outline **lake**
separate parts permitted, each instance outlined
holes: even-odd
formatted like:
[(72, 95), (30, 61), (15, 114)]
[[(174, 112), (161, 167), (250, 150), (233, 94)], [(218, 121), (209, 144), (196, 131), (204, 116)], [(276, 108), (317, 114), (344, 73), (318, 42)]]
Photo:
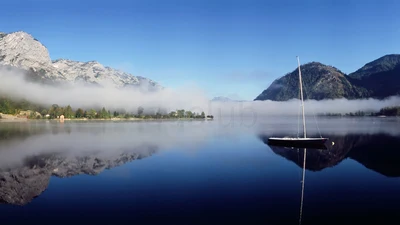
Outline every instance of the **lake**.
[(62, 123), (54, 121), (0, 122), (0, 224), (256, 224), (347, 224), (351, 223), (388, 224), (398, 219), (397, 215), (400, 209), (400, 118), (317, 118), (307, 118), (308, 136), (323, 136), (329, 138), (326, 150), (307, 149), (304, 186), (304, 201), (301, 208), (303, 149), (293, 149), (267, 145), (267, 138), (273, 136), (298, 135), (298, 118), (285, 118), (271, 117), (252, 119), (230, 119), (207, 121), (163, 121), (109, 122), (66, 121)]

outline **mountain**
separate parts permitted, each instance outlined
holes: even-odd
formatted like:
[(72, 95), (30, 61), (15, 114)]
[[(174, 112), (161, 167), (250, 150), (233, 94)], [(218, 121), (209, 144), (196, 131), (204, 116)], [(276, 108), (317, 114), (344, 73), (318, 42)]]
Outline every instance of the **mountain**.
[(361, 80), (362, 79), (378, 73), (387, 72), (393, 70), (400, 65), (400, 54), (389, 54), (391, 55), (386, 55), (366, 64), (361, 68), (354, 72), (348, 75), (353, 78)]
[[(353, 73), (347, 75), (334, 67), (325, 65), (318, 62), (313, 62), (302, 65), (301, 67), (304, 91), (304, 97), (307, 99), (316, 99), (316, 100), (341, 98), (356, 99), (372, 97), (381, 99), (387, 97), (400, 94), (400, 55), (393, 54), (384, 56), (365, 65), (361, 68)], [(299, 98), (299, 87), (298, 68), (276, 80), (265, 90), (253, 100), (263, 100), (284, 101), (295, 98)]]
[(235, 100), (227, 97), (219, 96), (217, 97), (215, 97), (210, 101), (215, 102), (240, 102), (243, 100)]
[[(320, 100), (323, 99), (346, 98), (351, 99), (363, 97), (367, 95), (367, 90), (361, 87), (356, 86), (352, 84), (344, 73), (334, 67), (325, 65), (318, 62), (311, 62), (301, 66), (303, 86), (303, 92), (304, 98)], [(258, 96), (257, 96), (255, 100), (267, 100), (284, 101), (299, 97), (299, 76), (298, 69), (294, 69), (292, 72), (276, 80), (265, 90)]]
[(43, 80), (47, 81), (51, 81), (55, 83), (77, 83), (81, 82), (89, 84), (93, 84), (102, 86), (110, 84), (118, 88), (130, 86), (143, 86), (147, 87), (151, 90), (157, 90), (162, 88), (159, 84), (149, 79), (142, 77), (134, 76), (125, 72), (105, 66), (95, 61), (85, 62), (81, 62), (64, 59), (60, 59), (52, 61), (49, 53), (46, 47), (36, 39), (27, 33), (21, 31), (6, 34), (0, 32), (0, 65), (8, 69), (15, 68), (22, 70), (28, 75), (28, 79), (39, 81)]
[(388, 96), (395, 95), (400, 95), (400, 54), (393, 54), (384, 56), (365, 65), (354, 73), (349, 74), (349, 77), (353, 78), (353, 83), (359, 86), (361, 86), (369, 90), (370, 90), (370, 96), (376, 98), (384, 98)]

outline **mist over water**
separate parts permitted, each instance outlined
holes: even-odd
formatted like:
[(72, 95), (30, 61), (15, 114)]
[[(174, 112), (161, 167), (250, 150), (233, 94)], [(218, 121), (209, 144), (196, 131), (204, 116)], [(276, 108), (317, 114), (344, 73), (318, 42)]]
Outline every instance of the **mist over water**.
[[(136, 113), (139, 106), (143, 107), (146, 113), (154, 113), (160, 108), (166, 109), (167, 112), (182, 109), (188, 110), (199, 113), (203, 111), (216, 117), (250, 117), (255, 120), (259, 117), (275, 115), (298, 115), (300, 111), (300, 103), (298, 99), (294, 99), (286, 102), (268, 101), (220, 102), (209, 101), (205, 92), (195, 85), (191, 84), (175, 89), (165, 88), (156, 92), (148, 91), (148, 83), (144, 83), (140, 86), (136, 87), (121, 89), (114, 88), (112, 84), (105, 81), (102, 82), (103, 87), (85, 86), (81, 83), (71, 84), (56, 87), (47, 85), (43, 85), (25, 81), (22, 74), (16, 71), (2, 69), (0, 72), (0, 94), (7, 94), (16, 98), (23, 98), (36, 103), (40, 103), (48, 105), (56, 104), (64, 106), (70, 105), (75, 109), (80, 108), (105, 107), (110, 110), (115, 110), (124, 109), (130, 112)], [(378, 111), (383, 107), (400, 105), (400, 96), (394, 96), (383, 100), (372, 99), (354, 100), (340, 99), (315, 101), (317, 100), (305, 100), (305, 110), (307, 115), (312, 115), (320, 113), (344, 113), (355, 112), (359, 110), (366, 111)]]
[[(130, 122), (78, 122), (68, 121), (62, 124), (56, 121), (46, 122), (42, 121), (24, 122), (0, 122), (0, 135), (7, 135), (0, 139), (0, 166), (6, 167), (23, 163), (21, 160), (29, 156), (44, 154), (60, 154), (64, 156), (83, 156), (89, 154), (95, 154), (99, 156), (104, 156), (132, 151), (139, 151), (142, 146), (152, 146), (161, 151), (177, 148), (183, 148), (187, 151), (197, 151), (211, 139), (229, 140), (234, 141), (240, 138), (243, 134), (250, 135), (255, 137), (260, 134), (270, 136), (278, 135), (291, 136), (302, 135), (302, 126), (297, 117), (289, 116), (284, 117), (274, 116), (273, 117), (243, 118), (223, 118), (210, 121), (172, 121)], [(361, 135), (382, 133), (393, 136), (400, 136), (400, 119), (378, 118), (322, 118), (306, 117), (307, 133), (309, 137), (323, 135), (327, 137), (331, 135), (344, 135), (357, 134)]]
[[(293, 224), (297, 222), (299, 213), (301, 161), (302, 153), (295, 149), (275, 148), (266, 144), (265, 138), (275, 135), (295, 135), (298, 131), (298, 116), (270, 116), (253, 118), (223, 118), (210, 121), (103, 121), (99, 122), (69, 121), (62, 123), (54, 121), (0, 122), (0, 201), (1, 221), (18, 223), (23, 220), (20, 213), (31, 220), (39, 220), (43, 223), (54, 223), (54, 220), (46, 220), (49, 214), (66, 222), (89, 220), (120, 224), (134, 216), (137, 223), (155, 223), (188, 224), (188, 220), (206, 223), (210, 217), (219, 224), (248, 223), (256, 224), (261, 221), (273, 224)], [(330, 215), (331, 220), (341, 222), (341, 215), (346, 216), (346, 221), (357, 221), (367, 215), (379, 217), (382, 212), (387, 214), (380, 221), (394, 217), (399, 209), (397, 191), (400, 186), (400, 158), (396, 147), (400, 142), (400, 120), (396, 118), (318, 118), (318, 129), (313, 117), (307, 117), (307, 131), (309, 135), (318, 135), (319, 131), (336, 143), (324, 151), (307, 150), (305, 202), (303, 214), (304, 224), (315, 223), (319, 224)], [(373, 184), (373, 189), (361, 189)], [(336, 212), (337, 216), (332, 216), (332, 211)]]
[(75, 122), (70, 123), (46, 122), (41, 122), (23, 123), (0, 123), (0, 131), (5, 132), (8, 137), (4, 140), (0, 140), (0, 168), (10, 166), (22, 164), (25, 157), (43, 154), (53, 154), (65, 156), (83, 156), (93, 154), (102, 157), (121, 154), (125, 152), (132, 152), (139, 153), (142, 147), (152, 146), (160, 150), (169, 149), (178, 146), (183, 147), (189, 151), (199, 148), (210, 133), (210, 128), (202, 124), (203, 122), (184, 123), (166, 122), (129, 122), (125, 123)]
[[(296, 98), (291, 100), (282, 102), (278, 101), (272, 101), (268, 100), (264, 101), (238, 102), (213, 102), (210, 104), (208, 109), (212, 112), (212, 114), (218, 117), (236, 116), (237, 117), (252, 117), (254, 118), (274, 115), (287, 116), (293, 116), (300, 115), (300, 101)], [(309, 116), (317, 115), (321, 113), (342, 113), (342, 114), (359, 111), (359, 110), (367, 112), (376, 112), (385, 107), (392, 106), (396, 106), (400, 105), (400, 96), (393, 96), (384, 100), (372, 99), (349, 100), (345, 99), (323, 100), (305, 100), (305, 114)]]

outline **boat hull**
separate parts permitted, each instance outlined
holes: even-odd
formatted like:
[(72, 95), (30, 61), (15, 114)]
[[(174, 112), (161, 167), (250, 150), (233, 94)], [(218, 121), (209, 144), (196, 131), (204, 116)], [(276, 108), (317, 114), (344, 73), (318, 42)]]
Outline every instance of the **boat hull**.
[(326, 149), (325, 142), (329, 139), (327, 138), (269, 138), (268, 140), (268, 144), (272, 145), (289, 147), (304, 148), (309, 148)]

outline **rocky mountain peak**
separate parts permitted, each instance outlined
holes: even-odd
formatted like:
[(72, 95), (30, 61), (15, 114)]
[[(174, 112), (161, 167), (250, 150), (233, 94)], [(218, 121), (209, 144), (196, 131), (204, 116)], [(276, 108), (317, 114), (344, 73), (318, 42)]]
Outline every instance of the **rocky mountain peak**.
[[(301, 65), (302, 78), (305, 98), (319, 100), (323, 99), (348, 98), (361, 95), (363, 90), (359, 90), (357, 87), (353, 87), (350, 82), (346, 79), (345, 74), (333, 66), (326, 65), (318, 62), (312, 62)], [(299, 96), (299, 78), (298, 67), (284, 76), (276, 80), (254, 100), (267, 100), (284, 101), (296, 98)]]
[[(349, 99), (374, 98), (383, 99), (392, 96), (396, 96), (400, 95), (400, 54), (388, 54), (366, 64), (361, 68), (354, 72), (347, 75), (342, 72), (338, 69), (332, 66), (325, 65), (318, 62), (313, 62), (301, 65), (301, 69), (303, 81), (304, 92), (307, 99), (314, 99), (318, 100), (327, 99), (345, 98)], [(285, 101), (294, 98), (298, 98), (299, 80), (298, 68), (276, 80), (254, 100), (264, 100)]]
[(49, 53), (47, 48), (29, 34), (22, 31), (11, 33), (4, 35), (0, 40), (0, 62), (4, 65), (9, 65), (17, 67), (22, 69), (39, 68), (47, 68), (51, 65), (51, 61)]
[[(345, 74), (333, 66), (323, 64), (319, 62), (311, 62), (303, 65), (301, 65), (302, 75), (307, 75), (307, 73), (317, 73), (315, 72), (323, 73), (334, 74), (338, 76), (342, 76)], [(297, 72), (298, 71), (297, 67), (293, 72)], [(297, 74), (298, 76), (298, 73)]]
[(103, 65), (96, 61), (81, 62), (70, 60), (60, 59), (53, 62), (53, 66), (65, 76), (66, 80), (75, 82), (76, 81), (82, 81), (101, 84), (108, 81), (114, 83), (117, 87), (121, 87), (127, 84), (138, 84), (140, 83), (138, 78), (127, 73), (108, 67), (103, 66)]
[(82, 62), (66, 59), (59, 59), (52, 61), (49, 55), (47, 48), (37, 40), (27, 33), (22, 31), (6, 34), (0, 33), (0, 66), (11, 66), (28, 71), (30, 75), (34, 76), (33, 80), (44, 80), (40, 78), (47, 78), (47, 80), (54, 82), (86, 83), (103, 86), (106, 85), (113, 85), (118, 88), (122, 87), (131, 86), (137, 87), (142, 86), (152, 91), (157, 90), (162, 88), (159, 84), (147, 78), (134, 76), (128, 73), (105, 66), (94, 60), (86, 62)]

